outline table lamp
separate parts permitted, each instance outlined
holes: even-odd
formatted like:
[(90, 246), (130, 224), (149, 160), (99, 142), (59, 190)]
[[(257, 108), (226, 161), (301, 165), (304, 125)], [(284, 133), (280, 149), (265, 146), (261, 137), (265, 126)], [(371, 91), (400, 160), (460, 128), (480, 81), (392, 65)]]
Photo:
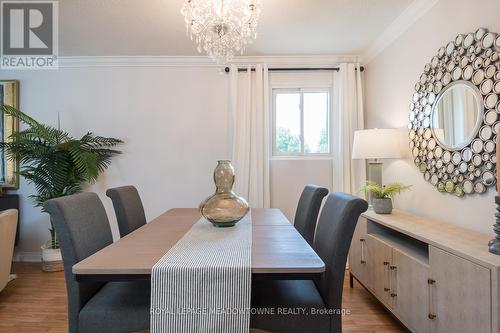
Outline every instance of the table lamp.
[(382, 170), (383, 164), (379, 159), (396, 159), (402, 157), (401, 142), (401, 130), (395, 129), (370, 129), (355, 131), (352, 150), (352, 159), (364, 159), (368, 160), (367, 180), (382, 185)]

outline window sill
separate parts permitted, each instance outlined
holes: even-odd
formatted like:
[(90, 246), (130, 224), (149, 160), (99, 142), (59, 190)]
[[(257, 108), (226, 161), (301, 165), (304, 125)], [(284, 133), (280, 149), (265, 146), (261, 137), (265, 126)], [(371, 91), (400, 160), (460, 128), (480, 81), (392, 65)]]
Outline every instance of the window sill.
[(304, 155), (298, 155), (296, 156), (271, 156), (270, 159), (271, 161), (276, 160), (276, 161), (287, 160), (332, 160), (334, 156), (330, 155), (308, 155), (310, 156)]

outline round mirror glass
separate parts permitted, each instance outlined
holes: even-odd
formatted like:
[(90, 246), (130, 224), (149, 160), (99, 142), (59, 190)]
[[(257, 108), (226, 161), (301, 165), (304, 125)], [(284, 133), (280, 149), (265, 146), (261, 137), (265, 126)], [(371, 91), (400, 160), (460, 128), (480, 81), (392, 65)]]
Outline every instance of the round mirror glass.
[(434, 105), (431, 118), (431, 126), (434, 136), (441, 145), (446, 149), (455, 150), (461, 149), (470, 144), (471, 140), (475, 137), (482, 119), (482, 99), (476, 87), (465, 81), (456, 81), (445, 89), (440, 95)]

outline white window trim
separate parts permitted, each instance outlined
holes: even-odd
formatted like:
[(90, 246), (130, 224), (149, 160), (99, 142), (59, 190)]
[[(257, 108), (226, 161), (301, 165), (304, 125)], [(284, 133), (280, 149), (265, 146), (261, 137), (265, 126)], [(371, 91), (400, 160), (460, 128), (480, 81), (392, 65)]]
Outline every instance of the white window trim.
[[(271, 125), (271, 135), (272, 139), (270, 143), (271, 145), (271, 160), (295, 160), (299, 159), (314, 160), (328, 160), (332, 158), (333, 154), (333, 139), (332, 130), (333, 108), (333, 88), (331, 84), (323, 84), (319, 85), (308, 82), (298, 82), (295, 84), (288, 82), (285, 84), (278, 84), (270, 86), (271, 106)], [(276, 105), (275, 100), (277, 91), (282, 92), (300, 92), (301, 132), (301, 153), (282, 153), (276, 151)], [(304, 119), (303, 98), (303, 94), (308, 92), (328, 92), (329, 99), (328, 100), (327, 128), (329, 141), (329, 152), (325, 153), (304, 153)]]

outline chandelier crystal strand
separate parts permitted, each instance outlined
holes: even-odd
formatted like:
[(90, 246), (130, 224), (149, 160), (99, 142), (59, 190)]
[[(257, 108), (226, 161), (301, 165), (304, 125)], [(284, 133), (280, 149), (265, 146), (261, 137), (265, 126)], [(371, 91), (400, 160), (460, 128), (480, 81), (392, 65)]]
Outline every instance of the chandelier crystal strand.
[(185, 19), (187, 32), (191, 39), (195, 41), (197, 45), (198, 52), (206, 52), (209, 57), (213, 59), (219, 64), (226, 64), (233, 59), (236, 53), (243, 54), (246, 45), (252, 43), (257, 36), (256, 30), (260, 13), (259, 0), (185, 0), (181, 12)]

